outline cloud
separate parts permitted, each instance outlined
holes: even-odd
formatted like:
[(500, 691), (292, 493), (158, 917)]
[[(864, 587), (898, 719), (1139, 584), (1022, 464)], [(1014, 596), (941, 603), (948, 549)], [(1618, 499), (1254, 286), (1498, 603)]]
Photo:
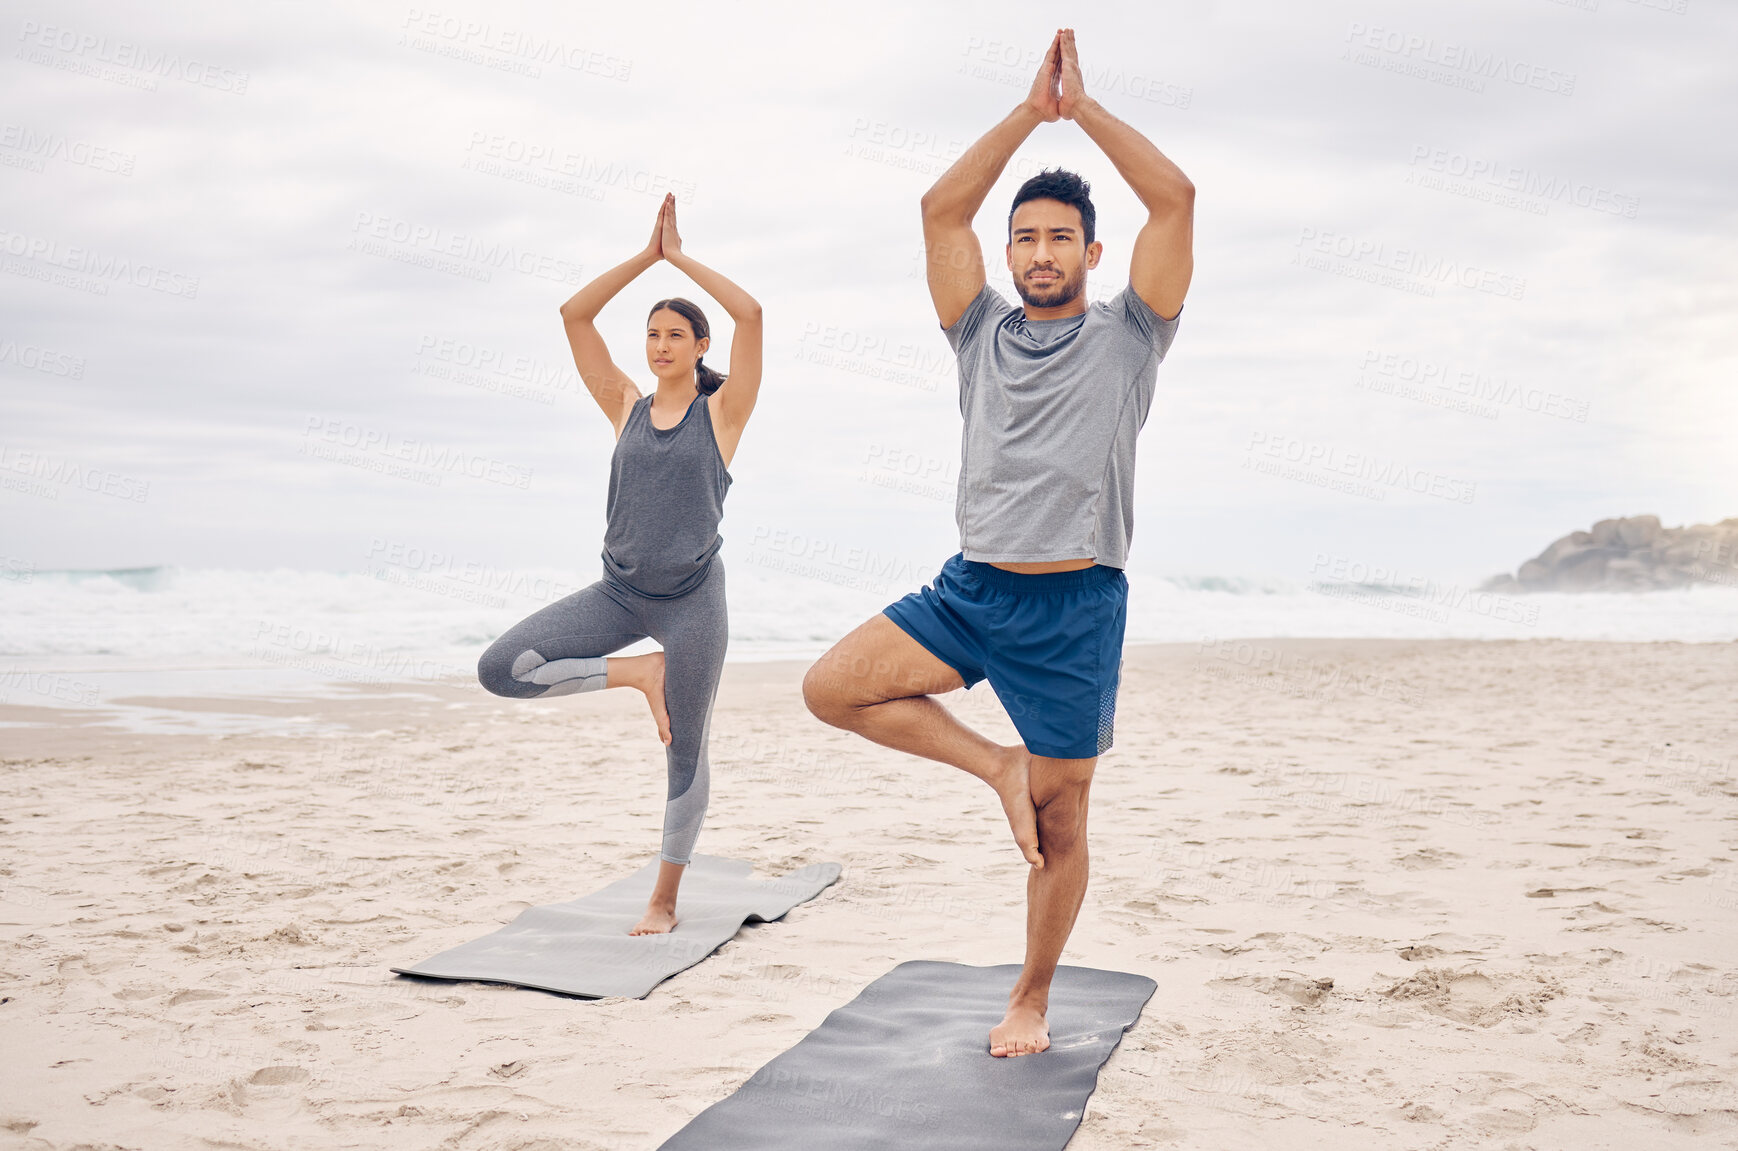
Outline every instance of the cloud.
[[(152, 480), (148, 500), (123, 505), (97, 492), (0, 492), (13, 545), (42, 568), (160, 563), (344, 567), (385, 522), (512, 563), (593, 564), (610, 446), (608, 426), (576, 385), (555, 309), (573, 288), (642, 245), (664, 190), (676, 191), (689, 251), (743, 283), (766, 306), (767, 385), (737, 465), (725, 537), (768, 522), (949, 548), (951, 504), (861, 483), (859, 464), (877, 445), (942, 459), (957, 451), (957, 404), (921, 273), (917, 199), (943, 168), (1018, 101), (1055, 16), (1031, 2), (963, 12), (896, 5), (839, 13), (794, 4), (415, 8), (56, 5), (6, 26), (17, 53), (0, 66), (4, 252), (0, 354), (5, 448)], [(1165, 571), (1296, 571), (1322, 541), (1412, 567), (1485, 572), (1606, 513), (1654, 511), (1670, 522), (1732, 515), (1732, 206), (1735, 81), (1724, 57), (1738, 14), (1714, 3), (1492, 3), (1104, 6), (1073, 18), (1094, 93), (1181, 163), (1199, 187), (1196, 283), (1142, 445), (1135, 562)], [(1477, 485), (1475, 501), (1451, 508), (1399, 493), (1384, 506), (1243, 467), (1255, 433), (1372, 455)], [(1078, 127), (1057, 123), (1034, 132), (988, 198), (976, 225), (994, 269), (1006, 204), (1022, 176), (1047, 162), (1076, 165), (1094, 181), (1107, 250), (1102, 282), (1124, 275), (1140, 205)], [(439, 487), (307, 452), (329, 425), (510, 464), (532, 475), (526, 488), (450, 476)], [(663, 266), (627, 288), (602, 318), (617, 360), (645, 381), (638, 328), (645, 302), (694, 287)], [(728, 323), (714, 306), (716, 361), (728, 354)]]

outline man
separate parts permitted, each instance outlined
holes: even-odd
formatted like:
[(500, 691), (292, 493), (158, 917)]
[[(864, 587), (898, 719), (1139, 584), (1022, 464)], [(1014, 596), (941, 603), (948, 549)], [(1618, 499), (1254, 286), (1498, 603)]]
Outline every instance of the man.
[[(1151, 404), (1158, 364), (1171, 343), (1192, 273), (1193, 185), (1153, 144), (1085, 95), (1071, 28), (1058, 31), (1026, 100), (960, 158), (921, 199), (930, 291), (941, 324), (958, 357), (964, 425), (956, 511), (962, 546), (931, 585), (891, 605), (836, 644), (805, 676), (804, 697), (816, 717), (887, 746), (957, 766), (994, 787), (1029, 866), (1025, 962), (1004, 1018), (989, 1034), (991, 1055), (1018, 1056), (1046, 1050), (1048, 989), (1085, 893), (1088, 871), (1086, 824), (1088, 792), (1097, 756), (1110, 747), (1125, 621), (1136, 437)], [(1044, 172), (1022, 185), (1010, 214), (1005, 261), (1025, 307), (1016, 310), (988, 285), (972, 219), (1016, 149), (1038, 124), (1060, 119), (1075, 121), (1114, 164), (1150, 213), (1132, 248), (1130, 285), (1107, 304), (1087, 305), (1084, 282), (1102, 254), (1087, 184), (1071, 172)], [(999, 746), (961, 723), (933, 697), (987, 678), (1024, 743)]]

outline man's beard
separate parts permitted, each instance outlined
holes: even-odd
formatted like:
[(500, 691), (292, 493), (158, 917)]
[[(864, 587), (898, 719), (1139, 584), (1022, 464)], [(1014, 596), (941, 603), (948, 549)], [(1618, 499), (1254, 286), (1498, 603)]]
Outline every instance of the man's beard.
[(1015, 287), (1024, 303), (1033, 307), (1052, 308), (1068, 304), (1081, 294), (1084, 284), (1084, 270), (1078, 279), (1070, 279), (1059, 269), (1051, 269), (1057, 272), (1059, 278), (1047, 284), (1034, 285), (1023, 278), (1016, 280)]

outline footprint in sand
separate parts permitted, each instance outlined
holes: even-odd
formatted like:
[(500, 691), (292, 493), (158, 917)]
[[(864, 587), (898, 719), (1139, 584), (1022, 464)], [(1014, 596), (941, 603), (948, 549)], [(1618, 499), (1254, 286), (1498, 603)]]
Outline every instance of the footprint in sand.
[(1504, 973), (1427, 967), (1412, 975), (1376, 990), (1376, 994), (1392, 1002), (1407, 1003), (1458, 1022), (1489, 1028), (1506, 1020), (1545, 1014), (1545, 1004), (1565, 994), (1563, 986), (1551, 977), (1536, 972)]
[(167, 1006), (176, 1006), (185, 1003), (217, 1000), (227, 998), (227, 993), (209, 990), (197, 989), (178, 991), (167, 1000)]
[(1283, 998), (1304, 1007), (1315, 1006), (1333, 990), (1334, 980), (1330, 977), (1311, 977), (1293, 973), (1283, 973), (1278, 976), (1259, 976), (1255, 975), (1221, 978), (1210, 981), (1210, 986), (1238, 986)]
[(272, 1065), (257, 1069), (244, 1080), (239, 1078), (230, 1081), (227, 1093), (231, 1102), (253, 1120), (285, 1120), (302, 1108), (304, 1103), (302, 1089), (311, 1079), (310, 1073), (302, 1068), (290, 1065)]
[(1464, 857), (1458, 853), (1431, 848), (1423, 848), (1399, 857), (1396, 861), (1397, 865), (1408, 870), (1417, 870), (1450, 866)]

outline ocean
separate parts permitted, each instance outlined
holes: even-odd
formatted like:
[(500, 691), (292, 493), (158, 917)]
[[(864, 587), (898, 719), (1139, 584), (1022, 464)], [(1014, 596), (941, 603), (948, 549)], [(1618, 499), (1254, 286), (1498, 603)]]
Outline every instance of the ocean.
[[(477, 657), (494, 637), (521, 618), (597, 578), (573, 571), (440, 566), (409, 556), (358, 571), (238, 570), (162, 567), (107, 571), (53, 571), (0, 567), (0, 703), (90, 710), (129, 730), (259, 730), (268, 720), (212, 712), (194, 720), (176, 709), (128, 702), (146, 697), (327, 695), (363, 685), (401, 685), (473, 676)], [(1534, 639), (1723, 643), (1738, 640), (1738, 589), (1713, 584), (1660, 592), (1500, 595), (1457, 583), (1418, 581), (1404, 587), (1330, 581), (1300, 582), (1277, 578), (1183, 578), (1131, 572), (1127, 642), (1219, 645), (1228, 640), (1284, 637)], [(863, 557), (766, 557), (727, 566), (732, 661), (812, 657), (928, 575), (884, 568)], [(621, 654), (654, 649), (646, 640)]]

